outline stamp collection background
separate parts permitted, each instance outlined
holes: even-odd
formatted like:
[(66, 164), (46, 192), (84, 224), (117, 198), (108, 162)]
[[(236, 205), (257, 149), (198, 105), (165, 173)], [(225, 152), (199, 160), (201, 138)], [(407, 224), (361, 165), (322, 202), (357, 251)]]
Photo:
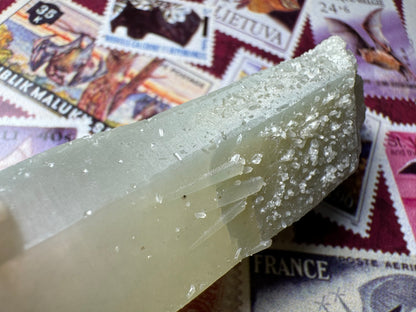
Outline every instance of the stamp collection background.
[[(304, 217), (276, 239), (307, 247), (309, 252), (313, 246), (329, 248), (399, 254), (409, 256), (413, 261), (416, 254), (416, 218), (415, 214), (416, 188), (415, 169), (403, 180), (398, 181), (397, 164), (391, 162), (397, 160), (402, 150), (409, 154), (405, 162), (416, 158), (416, 113), (415, 104), (416, 76), (402, 77), (398, 73), (394, 79), (401, 79), (403, 89), (390, 94), (374, 92), (379, 86), (366, 94), (365, 103), (369, 110), (366, 127), (363, 131), (363, 150), (367, 152), (362, 158), (362, 166), (357, 175), (341, 188), (341, 192), (356, 196), (352, 203), (346, 203), (351, 210), (336, 206), (343, 203), (339, 196), (328, 204), (330, 208), (319, 208)], [(337, 17), (357, 28), (352, 7), (366, 1), (344, 0), (326, 1), (311, 0), (307, 1), (293, 1), (300, 5), (299, 10), (267, 16), (270, 20), (277, 19), (281, 28), (286, 30), (287, 49), (273, 52), (267, 43), (250, 42), (248, 33), (241, 35), (241, 30), (225, 25), (224, 18), (221, 23), (214, 21), (221, 19), (214, 7), (210, 13), (212, 32), (209, 61), (183, 62), (176, 57), (173, 62), (165, 61), (163, 75), (180, 71), (186, 72), (187, 77), (199, 77), (198, 85), (204, 85), (200, 92), (207, 92), (289, 58), (298, 56), (315, 46), (323, 37), (322, 22), (326, 17)], [(29, 149), (22, 143), (32, 136), (45, 139), (45, 148), (85, 135), (89, 126), (82, 120), (69, 120), (39, 105), (10, 89), (3, 80), (0, 84), (0, 128), (1, 136), (0, 169), (42, 150), (39, 143), (34, 142), (35, 149)], [(227, 285), (240, 283), (247, 264), (242, 264), (212, 286), (187, 306), (182, 311), (225, 311), (236, 307), (242, 311), (250, 310), (250, 302), (255, 291), (238, 287), (232, 290)], [(392, 16), (396, 33), (406, 38), (402, 40), (402, 49), (393, 55), (409, 68), (410, 72), (416, 73), (416, 59), (412, 40), (415, 36), (414, 22), (409, 24), (405, 18), (412, 15), (403, 10), (412, 6), (406, 0), (381, 0), (372, 2)], [(104, 16), (109, 9), (107, 2), (79, 0), (75, 3), (93, 12), (105, 22)], [(2, 0), (0, 4), (0, 16), (13, 4), (13, 0)], [(9, 133), (23, 133), (25, 140), (16, 141), (13, 147)], [(224, 5), (232, 11), (239, 1), (213, 1)], [(385, 34), (389, 33), (390, 24), (382, 19), (382, 28)], [(400, 133), (398, 141), (391, 137), (390, 133)], [(383, 81), (383, 75), (378, 74), (373, 79)], [(198, 9), (205, 5), (203, 1), (197, 1)], [(6, 37), (5, 33), (0, 33), (0, 43)], [(179, 105), (181, 101), (177, 100), (169, 106)], [(366, 198), (363, 208), (357, 208)], [(106, 127), (110, 128), (115, 124), (107, 123)], [(241, 13), (240, 20), (247, 17)], [(4, 63), (0, 55), (0, 66)], [(145, 58), (153, 55), (146, 54)]]

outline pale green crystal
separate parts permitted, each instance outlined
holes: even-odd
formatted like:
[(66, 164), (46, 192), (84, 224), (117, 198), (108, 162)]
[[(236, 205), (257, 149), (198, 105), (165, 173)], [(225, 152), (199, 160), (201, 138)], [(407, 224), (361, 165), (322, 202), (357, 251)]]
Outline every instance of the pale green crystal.
[(245, 257), (267, 247), (272, 237), (311, 209), (356, 168), (359, 150), (359, 131), (364, 115), (361, 80), (356, 78), (356, 61), (341, 39), (333, 37), (299, 58), (286, 62), (198, 99), (189, 102), (147, 120), (69, 143), (32, 158), (0, 173), (1, 230), (0, 304), (3, 311), (176, 311)]

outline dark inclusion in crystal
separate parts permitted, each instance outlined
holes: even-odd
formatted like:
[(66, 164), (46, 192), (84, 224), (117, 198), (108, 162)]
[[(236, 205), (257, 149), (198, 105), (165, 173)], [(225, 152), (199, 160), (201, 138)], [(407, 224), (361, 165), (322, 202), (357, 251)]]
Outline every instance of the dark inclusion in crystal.
[(158, 7), (154, 7), (150, 10), (143, 10), (135, 8), (129, 0), (121, 13), (111, 21), (111, 31), (113, 32), (120, 26), (126, 27), (128, 36), (135, 39), (142, 39), (146, 34), (151, 33), (158, 35), (184, 46), (188, 43), (198, 28), (201, 22), (201, 18), (193, 10), (188, 14), (186, 16), (183, 22), (170, 23), (164, 18), (162, 9)]

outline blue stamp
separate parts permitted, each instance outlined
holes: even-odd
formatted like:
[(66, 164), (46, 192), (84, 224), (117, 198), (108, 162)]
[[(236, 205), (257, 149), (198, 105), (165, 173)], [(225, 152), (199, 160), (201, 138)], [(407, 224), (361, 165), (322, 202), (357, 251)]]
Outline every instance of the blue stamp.
[(336, 248), (308, 247), (298, 247), (285, 250), (277, 250), (269, 249), (250, 257), (250, 267), (251, 311), (258, 312), (274, 311), (285, 312), (323, 311), (328, 312), (343, 312), (358, 311), (369, 312), (416, 311), (416, 259), (408, 256), (387, 254)]

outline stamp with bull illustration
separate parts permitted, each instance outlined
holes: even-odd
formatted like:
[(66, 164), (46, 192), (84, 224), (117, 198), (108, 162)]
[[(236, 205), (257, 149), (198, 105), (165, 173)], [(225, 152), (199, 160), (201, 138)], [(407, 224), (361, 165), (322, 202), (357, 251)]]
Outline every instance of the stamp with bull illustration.
[(196, 97), (201, 96), (216, 88), (216, 79), (189, 65), (122, 51), (109, 49), (96, 44), (96, 39), (101, 22), (101, 17), (69, 1), (56, 1), (52, 3), (40, 1), (28, 1), (23, 5), (14, 5), (15, 11), (7, 10), (8, 16), (3, 15), (0, 26), (1, 41), (0, 82), (10, 93), (19, 93), (56, 114), (70, 119), (89, 118), (91, 122), (91, 132), (98, 132), (113, 127), (150, 117), (157, 113)]
[(105, 20), (101, 28), (99, 39), (99, 43), (108, 47), (139, 53), (176, 60), (179, 59), (202, 65), (211, 65), (213, 55), (214, 33), (212, 13), (212, 7), (206, 4), (199, 4), (194, 2), (165, 0), (110, 0), (107, 4), (105, 15)]

